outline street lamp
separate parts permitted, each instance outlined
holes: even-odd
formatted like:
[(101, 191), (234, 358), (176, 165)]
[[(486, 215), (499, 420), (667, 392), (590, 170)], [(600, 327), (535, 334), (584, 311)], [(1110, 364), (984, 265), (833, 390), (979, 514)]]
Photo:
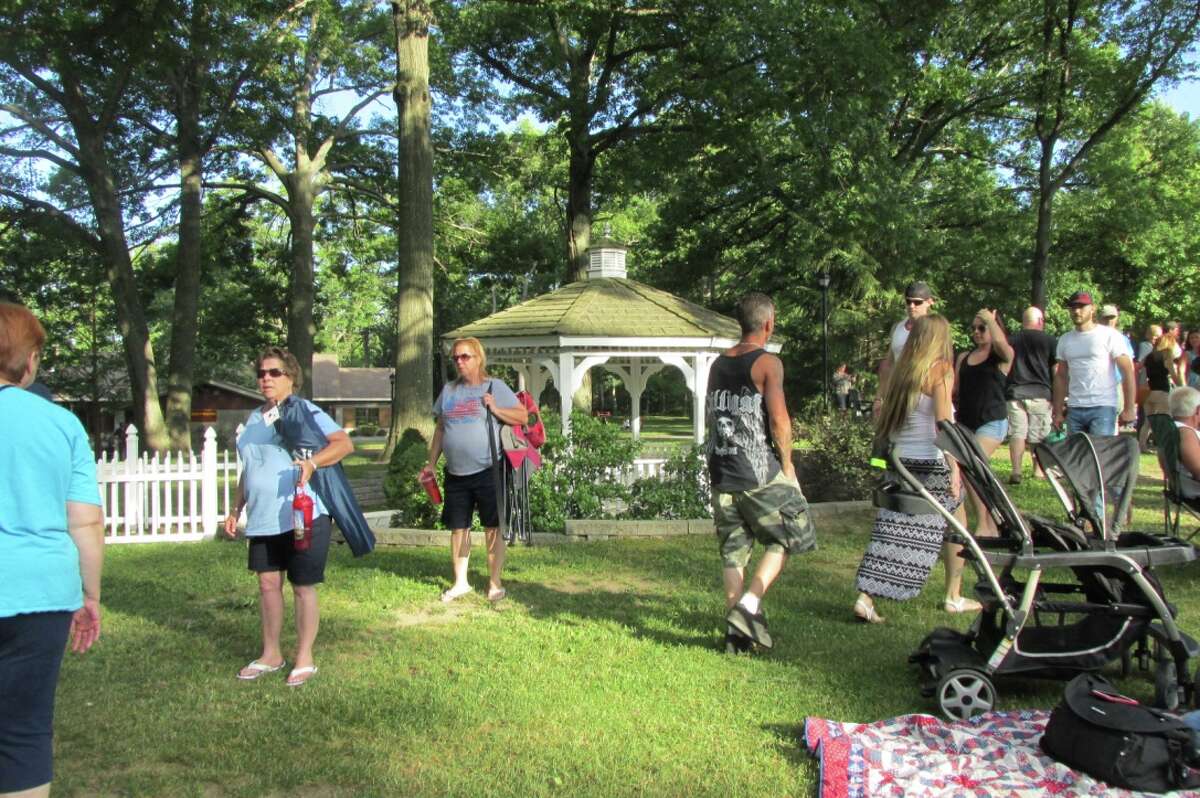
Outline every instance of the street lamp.
[(830, 273), (826, 270), (817, 275), (818, 284), (821, 290), (822, 300), (822, 338), (823, 354), (822, 363), (823, 403), (826, 413), (829, 409), (829, 395), (830, 391), (829, 380), (828, 320), (828, 291), (830, 283)]

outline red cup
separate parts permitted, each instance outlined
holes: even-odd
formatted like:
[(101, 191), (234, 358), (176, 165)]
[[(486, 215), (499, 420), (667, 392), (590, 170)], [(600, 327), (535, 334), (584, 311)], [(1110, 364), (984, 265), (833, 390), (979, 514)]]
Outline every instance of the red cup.
[(419, 476), (419, 480), (433, 504), (441, 504), (442, 498), (435, 473), (427, 469), (422, 469)]

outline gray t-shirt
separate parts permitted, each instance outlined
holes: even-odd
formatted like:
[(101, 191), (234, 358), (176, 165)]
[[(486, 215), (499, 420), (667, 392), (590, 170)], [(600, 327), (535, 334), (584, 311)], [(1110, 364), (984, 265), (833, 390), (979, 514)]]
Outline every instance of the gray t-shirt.
[[(465, 385), (456, 380), (445, 385), (433, 406), (433, 414), (443, 422), (444, 431), (442, 445), (448, 473), (458, 476), (471, 475), (492, 467), (492, 460), (487, 438), (486, 407), (483, 403), (483, 397), (491, 386), (497, 408), (516, 407), (519, 403), (513, 391), (500, 380), (491, 378), (476, 386)], [(494, 428), (497, 451), (501, 451), (498, 434), (501, 422), (497, 419)]]

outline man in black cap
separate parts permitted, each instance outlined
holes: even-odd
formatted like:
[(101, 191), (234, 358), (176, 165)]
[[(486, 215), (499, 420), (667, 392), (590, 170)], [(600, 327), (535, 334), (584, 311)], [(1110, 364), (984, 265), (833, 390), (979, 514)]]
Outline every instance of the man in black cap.
[(913, 324), (917, 319), (927, 315), (935, 302), (935, 298), (929, 286), (924, 281), (913, 281), (905, 288), (906, 318), (895, 325), (891, 332), (888, 353), (878, 366), (879, 386), (873, 409), (878, 413), (890, 373), (900, 355), (907, 340)]
[(1060, 337), (1056, 350), (1057, 367), (1054, 379), (1053, 402), (1053, 419), (1056, 427), (1066, 420), (1068, 433), (1083, 432), (1099, 436), (1113, 436), (1117, 430), (1118, 410), (1116, 373), (1122, 374), (1120, 387), (1124, 395), (1124, 409), (1120, 411), (1120, 422), (1127, 424), (1134, 420), (1135, 386), (1132, 362), (1126, 344), (1112, 327), (1096, 324), (1094, 303), (1090, 293), (1078, 290), (1064, 303), (1070, 312), (1075, 329)]

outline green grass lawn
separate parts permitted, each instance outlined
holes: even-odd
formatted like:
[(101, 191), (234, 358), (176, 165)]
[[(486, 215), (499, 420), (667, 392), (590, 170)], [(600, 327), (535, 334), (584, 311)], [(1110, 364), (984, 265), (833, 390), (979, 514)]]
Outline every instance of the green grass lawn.
[[(449, 574), (448, 552), (439, 548), (384, 549), (358, 561), (336, 547), (321, 591), (322, 621), (317, 656), (321, 671), (307, 687), (288, 689), (281, 673), (244, 684), (233, 673), (258, 653), (258, 609), (254, 580), (245, 570), (244, 543), (109, 546), (105, 577), (103, 638), (92, 653), (66, 657), (58, 695), (56, 796), (410, 796), (813, 795), (818, 770), (798, 739), (806, 715), (862, 722), (935, 708), (920, 696), (906, 657), (926, 633), (940, 624), (965, 629), (970, 620), (941, 612), (940, 565), (921, 596), (907, 603), (879, 602), (887, 624), (870, 627), (853, 622), (854, 572), (869, 535), (871, 512), (861, 511), (818, 521), (819, 550), (792, 561), (765, 604), (776, 640), (773, 652), (746, 657), (726, 657), (717, 646), (723, 612), (718, 560), (711, 538), (648, 540), (511, 550), (506, 573), (510, 599), (493, 609), (477, 594), (451, 606), (437, 601)], [(1185, 630), (1200, 635), (1200, 565), (1160, 572)], [(999, 682), (1000, 708), (1051, 707), (1062, 691), (1058, 682)], [(1028, 481), (1014, 491), (1023, 507), (1052, 508), (1045, 484)], [(1155, 486), (1139, 489), (1139, 529), (1159, 520)], [(1138, 674), (1120, 683), (1135, 696), (1152, 695), (1151, 679)], [(471, 579), (482, 587), (483, 557), (477, 548)]]

